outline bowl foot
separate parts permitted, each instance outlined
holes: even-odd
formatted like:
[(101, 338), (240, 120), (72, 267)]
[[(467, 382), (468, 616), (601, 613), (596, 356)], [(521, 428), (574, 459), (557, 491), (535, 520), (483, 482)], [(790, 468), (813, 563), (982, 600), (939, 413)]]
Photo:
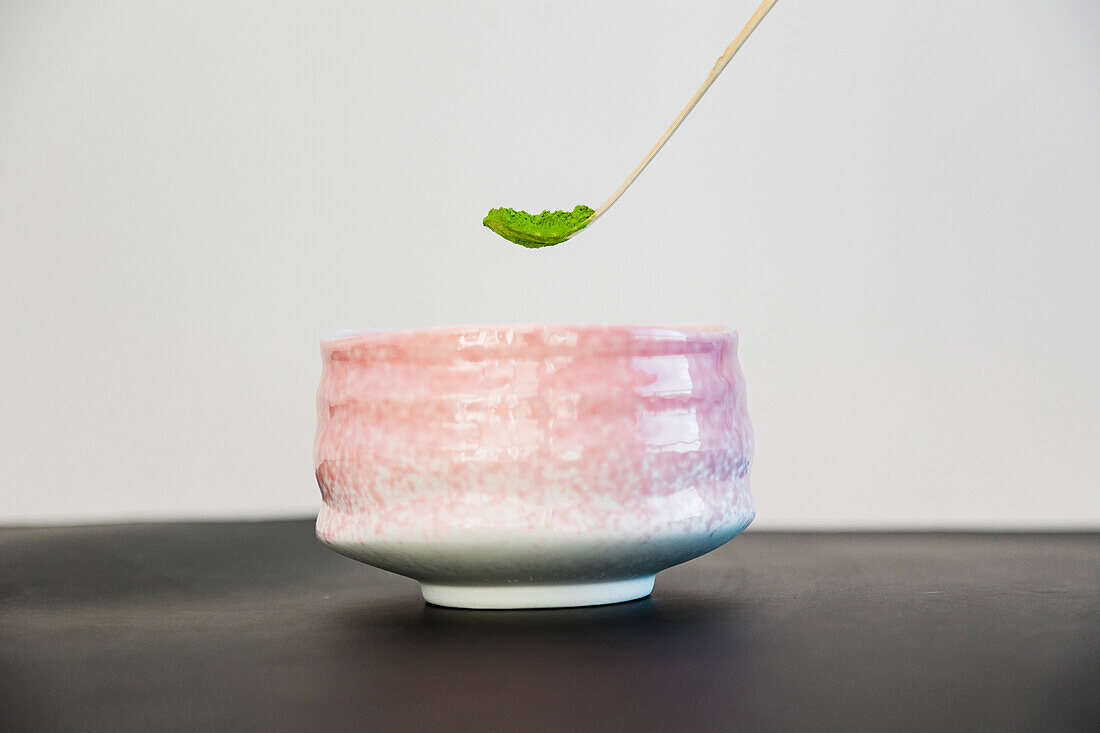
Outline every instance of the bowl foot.
[(635, 600), (649, 595), (653, 588), (655, 575), (644, 577), (610, 581), (564, 584), (476, 586), (464, 586), (421, 583), (424, 600), (435, 605), (473, 609), (509, 609), (570, 607), (600, 605)]

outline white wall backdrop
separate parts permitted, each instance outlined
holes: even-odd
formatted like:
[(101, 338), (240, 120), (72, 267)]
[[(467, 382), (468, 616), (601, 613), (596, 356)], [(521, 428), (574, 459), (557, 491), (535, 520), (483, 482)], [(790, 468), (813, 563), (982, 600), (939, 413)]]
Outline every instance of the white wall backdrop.
[(603, 201), (661, 133), (753, 10), (757, 0), (369, 2), (0, 1), (0, 523), (310, 514), (319, 504), (310, 458), (320, 338), (334, 329), (512, 321), (731, 322), (738, 324), (759, 448), (753, 476), (761, 527), (1096, 526), (1100, 523), (1100, 327), (1100, 2), (1084, 0), (887, 3), (873, 0), (781, 1), (670, 144), (613, 211), (581, 239), (536, 253), (507, 244), (479, 225), (492, 205), (553, 209)]

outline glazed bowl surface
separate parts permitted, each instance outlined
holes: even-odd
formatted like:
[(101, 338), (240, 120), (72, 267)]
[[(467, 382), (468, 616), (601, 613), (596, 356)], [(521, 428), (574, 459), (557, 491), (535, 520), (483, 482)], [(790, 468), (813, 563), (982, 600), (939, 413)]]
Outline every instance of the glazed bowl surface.
[(755, 515), (748, 483), (754, 439), (746, 408), (744, 378), (737, 360), (738, 332), (719, 326), (498, 325), (395, 331), (346, 332), (322, 343), (323, 370), (318, 393), (314, 464), (323, 502), (317, 522), (317, 537), (341, 554), (418, 580), (428, 602), (459, 607), (500, 608), (587, 605), (628, 600), (649, 594), (656, 572), (715, 549), (743, 530)]

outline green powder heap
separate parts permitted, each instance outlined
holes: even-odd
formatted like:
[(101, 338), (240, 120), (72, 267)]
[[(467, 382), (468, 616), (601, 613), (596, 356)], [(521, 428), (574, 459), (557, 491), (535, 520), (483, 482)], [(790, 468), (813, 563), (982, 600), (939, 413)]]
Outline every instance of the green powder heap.
[(584, 205), (577, 205), (572, 212), (560, 211), (544, 211), (540, 214), (534, 215), (509, 208), (497, 208), (490, 210), (483, 221), (484, 225), (511, 242), (530, 248), (537, 248), (559, 244), (586, 226), (595, 212), (592, 208)]

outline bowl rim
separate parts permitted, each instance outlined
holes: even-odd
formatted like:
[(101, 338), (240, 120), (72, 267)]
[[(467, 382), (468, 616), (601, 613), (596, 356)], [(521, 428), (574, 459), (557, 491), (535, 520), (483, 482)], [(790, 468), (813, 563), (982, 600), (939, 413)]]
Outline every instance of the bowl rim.
[(648, 333), (657, 334), (679, 333), (688, 336), (721, 336), (737, 334), (737, 327), (721, 322), (712, 322), (665, 324), (588, 322), (551, 322), (547, 323), (498, 323), (447, 325), (413, 328), (363, 328), (339, 329), (320, 341), (323, 347), (343, 346), (357, 342), (370, 342), (373, 337), (413, 337), (419, 335), (431, 335), (435, 336), (451, 334), (458, 336), (471, 331), (517, 331), (523, 333), (531, 333), (541, 330), (571, 330), (592, 332), (609, 331), (627, 331), (641, 335)]

